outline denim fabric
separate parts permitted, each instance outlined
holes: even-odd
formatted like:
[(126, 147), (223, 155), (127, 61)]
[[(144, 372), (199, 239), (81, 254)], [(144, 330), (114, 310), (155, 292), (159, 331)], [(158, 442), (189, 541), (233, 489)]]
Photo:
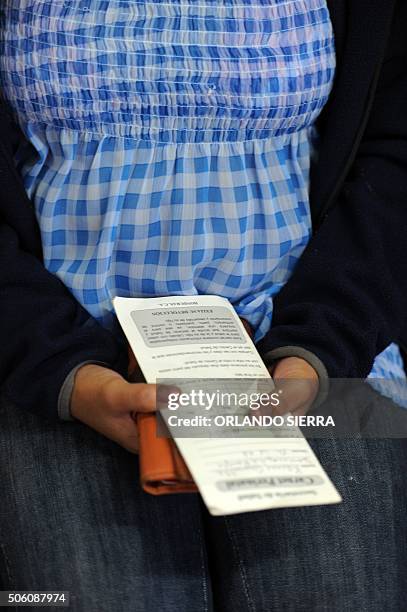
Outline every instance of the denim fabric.
[(55, 426), (10, 406), (0, 408), (0, 485), (3, 501), (0, 511), (0, 539), (6, 573), (1, 577), (2, 588), (26, 590), (57, 589), (70, 591), (72, 601), (70, 610), (89, 612), (171, 611), (180, 610), (202, 612), (208, 610), (208, 578), (202, 532), (200, 501), (198, 496), (187, 496), (158, 498), (142, 493), (138, 484), (137, 458), (83, 425), (76, 423)]
[(229, 517), (209, 517), (197, 495), (154, 497), (141, 492), (137, 480), (137, 458), (79, 423), (52, 424), (3, 402), (0, 409), (0, 483), (2, 494), (0, 509), (0, 585), (2, 589), (70, 590), (72, 601), (70, 610), (92, 612), (151, 612), (161, 610), (168, 612), (272, 612), (355, 612), (402, 612), (407, 609), (406, 525), (407, 495), (406, 477), (407, 445), (406, 440), (348, 441), (321, 440), (313, 442), (314, 448), (344, 498), (342, 505), (276, 510)]

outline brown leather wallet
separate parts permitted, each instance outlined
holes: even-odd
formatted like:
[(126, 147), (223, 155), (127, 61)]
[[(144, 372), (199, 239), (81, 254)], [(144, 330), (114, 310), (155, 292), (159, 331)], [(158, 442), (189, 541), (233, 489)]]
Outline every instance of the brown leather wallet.
[[(140, 483), (145, 492), (155, 495), (160, 495), (176, 493), (197, 492), (198, 490), (187, 467), (172, 438), (158, 437), (157, 432), (157, 413), (137, 413), (136, 420), (138, 435)], [(128, 377), (130, 381), (137, 382), (144, 380), (138, 369), (138, 365), (130, 346), (129, 348)]]
[(155, 413), (137, 413), (137, 423), (139, 439), (139, 454), (140, 480), (143, 490), (154, 495), (177, 493), (197, 492), (198, 490), (188, 469), (174, 442), (171, 438), (157, 437), (157, 418)]
[[(136, 420), (138, 429), (140, 482), (143, 490), (150, 494), (157, 495), (180, 493), (197, 492), (198, 489), (174, 441), (170, 438), (157, 436), (157, 413), (137, 413)], [(129, 364), (128, 371), (130, 380), (138, 366), (135, 357), (129, 347)], [(248, 322), (242, 319), (243, 324), (252, 338), (252, 331)]]

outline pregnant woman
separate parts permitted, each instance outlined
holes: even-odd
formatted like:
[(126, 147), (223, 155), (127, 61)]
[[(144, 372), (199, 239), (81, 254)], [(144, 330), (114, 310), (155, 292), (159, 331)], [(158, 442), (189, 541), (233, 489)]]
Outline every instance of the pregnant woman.
[(407, 119), (402, 109), (406, 91), (405, 6), (392, 0), (383, 8), (380, 2), (308, 0), (197, 0), (164, 2), (133, 0), (4, 0), (1, 17), (0, 84), (2, 88), (0, 282), (2, 297), (0, 377), (4, 388), (0, 417), (0, 484), (9, 502), (0, 511), (0, 583), (3, 589), (70, 591), (73, 610), (291, 611), (338, 610), (400, 611), (405, 583), (406, 527), (400, 521), (406, 508), (405, 465), (407, 454), (405, 441), (324, 441), (313, 445), (345, 500), (341, 506), (291, 509), (214, 519), (208, 515), (197, 495), (153, 498), (138, 489), (136, 411), (155, 411), (155, 386), (127, 382), (127, 347), (111, 307), (114, 296), (149, 297), (171, 295), (216, 294), (227, 298), (253, 331), (259, 350), (277, 378), (293, 376), (310, 381), (292, 399), (291, 411), (303, 411), (333, 376), (406, 380), (401, 349), (407, 301), (407, 267), (403, 243), (407, 222)]

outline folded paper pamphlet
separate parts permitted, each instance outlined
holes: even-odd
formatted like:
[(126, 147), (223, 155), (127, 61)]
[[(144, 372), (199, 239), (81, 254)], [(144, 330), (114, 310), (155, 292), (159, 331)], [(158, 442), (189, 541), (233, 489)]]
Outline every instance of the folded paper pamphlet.
[[(211, 515), (226, 515), (274, 508), (339, 503), (341, 497), (323, 469), (307, 441), (298, 428), (293, 436), (293, 428), (269, 428), (267, 436), (256, 434), (256, 428), (236, 425), (247, 407), (210, 405), (212, 398), (220, 396), (218, 386), (225, 392), (225, 384), (233, 394), (247, 392), (262, 381), (267, 382), (269, 389), (273, 389), (272, 378), (245, 328), (229, 301), (218, 296), (201, 295), (154, 298), (114, 298), (113, 303), (120, 323), (147, 382), (173, 384), (183, 395), (173, 393), (172, 405), (161, 411), (162, 417)], [(200, 423), (200, 431), (206, 434), (196, 438), (192, 428), (180, 427), (180, 423)], [(186, 398), (205, 401), (186, 402), (179, 401)], [(205, 387), (205, 392), (196, 393), (197, 387)], [(171, 491), (171, 483), (165, 481), (164, 485)], [(226, 422), (226, 412), (233, 426)]]

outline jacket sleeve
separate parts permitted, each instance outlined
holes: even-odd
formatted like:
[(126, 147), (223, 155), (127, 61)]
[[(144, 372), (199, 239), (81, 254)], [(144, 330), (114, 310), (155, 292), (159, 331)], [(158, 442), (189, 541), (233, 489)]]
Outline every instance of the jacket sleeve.
[(311, 239), (291, 278), (275, 298), (272, 327), (269, 333), (259, 344), (259, 349), (265, 356), (275, 354), (275, 349), (286, 346), (296, 346), (311, 352), (323, 362), (330, 377), (365, 377), (371, 369), (375, 357), (393, 341), (399, 341), (407, 319), (407, 59), (405, 30), (407, 13), (405, 5), (393, 23), (393, 30), (366, 129), (351, 171), (335, 204)]
[[(40, 254), (34, 255), (28, 245), (28, 227), (32, 221), (27, 213), (29, 204), (12, 162), (11, 130), (7, 140), (2, 139), (0, 155), (0, 195), (3, 213), (0, 217), (0, 381), (2, 394), (16, 405), (54, 419), (58, 419), (58, 398), (64, 382), (71, 371), (82, 362), (104, 362), (114, 369), (124, 374), (127, 366), (126, 354), (112, 334), (102, 328), (77, 301), (59, 279), (45, 269)], [(8, 119), (3, 116), (0, 121), (4, 122)], [(20, 227), (22, 231), (17, 232), (16, 227)]]

